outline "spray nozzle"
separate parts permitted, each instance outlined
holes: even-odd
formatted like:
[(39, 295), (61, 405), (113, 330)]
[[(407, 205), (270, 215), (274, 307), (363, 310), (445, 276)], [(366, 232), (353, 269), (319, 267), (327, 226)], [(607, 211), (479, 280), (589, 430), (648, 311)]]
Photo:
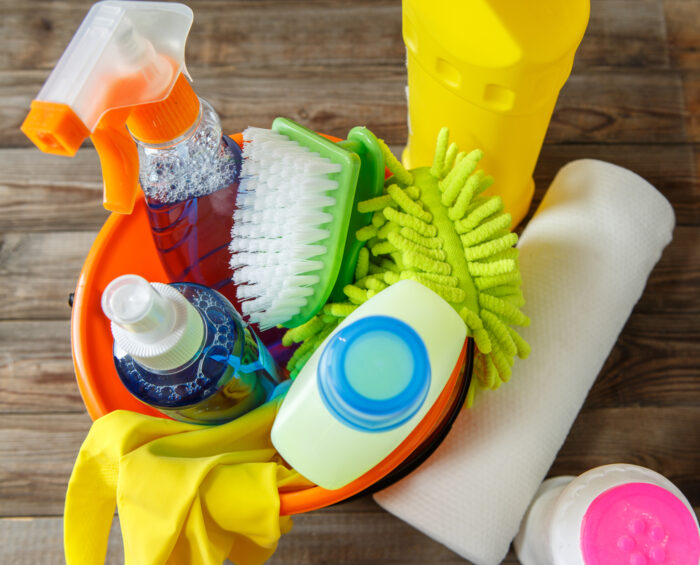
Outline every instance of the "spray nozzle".
[(106, 316), (114, 323), (133, 334), (139, 334), (139, 339), (144, 342), (153, 343), (168, 335), (173, 329), (175, 318), (175, 310), (172, 303), (159, 294), (144, 278), (136, 275), (123, 275), (113, 280), (104, 291), (102, 297), (102, 308)]
[(110, 282), (103, 292), (101, 302), (104, 313), (112, 321), (112, 332), (118, 346), (145, 367), (154, 370), (170, 370), (184, 365), (196, 356), (202, 344), (205, 332), (203, 320), (195, 308), (173, 287), (160, 283), (150, 283), (142, 277), (132, 274), (127, 274), (116, 278)]
[(104, 205), (108, 210), (129, 214), (133, 209), (138, 187), (138, 155), (136, 146), (126, 126), (136, 138), (148, 143), (163, 143), (181, 136), (195, 123), (199, 114), (199, 101), (185, 77), (184, 53), (186, 40), (193, 18), (192, 10), (183, 4), (154, 2), (108, 0), (94, 4), (34, 101), (21, 129), (43, 152), (73, 156), (86, 138), (90, 135), (101, 160), (104, 182)]

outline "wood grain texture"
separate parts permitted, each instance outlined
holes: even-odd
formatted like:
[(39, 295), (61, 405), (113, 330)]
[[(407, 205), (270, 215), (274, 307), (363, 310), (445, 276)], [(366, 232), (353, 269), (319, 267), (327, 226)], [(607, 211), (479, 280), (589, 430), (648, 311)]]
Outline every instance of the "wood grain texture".
[[(63, 414), (52, 414), (47, 412), (42, 414), (20, 415), (10, 414), (3, 416), (0, 431), (0, 515), (4, 517), (19, 516), (53, 516), (62, 515), (65, 492), (69, 476), (80, 446), (86, 435), (91, 423), (87, 413)], [(50, 401), (47, 396), (47, 409)]]
[[(400, 34), (400, 2), (368, 0), (342, 5), (331, 2), (220, 2), (193, 3), (197, 15), (188, 44), (187, 58), (199, 94), (210, 100), (220, 112), (226, 131), (239, 131), (249, 125), (265, 125), (278, 115), (287, 115), (314, 129), (342, 135), (359, 114), (365, 124), (391, 143), (405, 139), (404, 52)], [(593, 2), (589, 29), (579, 51), (573, 76), (563, 91), (546, 141), (553, 143), (575, 139), (605, 143), (646, 141), (666, 143), (683, 141), (682, 78), (670, 68), (661, 0), (598, 0)], [(29, 5), (11, 3), (0, 25), (8, 47), (0, 56), (0, 114), (3, 118), (0, 130), (0, 147), (30, 146), (18, 129), (30, 103), (91, 3), (74, 1), (59, 3), (40, 2)], [(685, 20), (677, 15), (678, 23), (673, 29), (684, 50), (692, 52), (692, 34), (677, 28)], [(690, 12), (688, 1), (681, 7), (667, 7), (666, 13)], [(656, 69), (652, 72), (636, 73), (631, 68)], [(236, 17), (220, 17), (229, 12)]]
[[(402, 60), (390, 66), (372, 66), (364, 64), (348, 64), (341, 67), (317, 68), (274, 67), (261, 69), (207, 68), (190, 67), (198, 94), (210, 101), (220, 113), (225, 132), (243, 131), (248, 125), (265, 126), (278, 115), (285, 115), (313, 129), (336, 135), (346, 135), (349, 124), (361, 122), (389, 143), (402, 143), (406, 137), (405, 67)], [(686, 141), (686, 132), (681, 73), (674, 70), (653, 70), (642, 73), (626, 70), (592, 70), (573, 75), (562, 90), (546, 139), (547, 143), (575, 142), (618, 143), (677, 143)], [(45, 74), (38, 71), (12, 71), (0, 74), (0, 112), (5, 117), (0, 124), (0, 147), (29, 147), (30, 143), (19, 130), (31, 101), (41, 87)]]
[(566, 475), (577, 475), (593, 467), (616, 462), (636, 464), (653, 469), (667, 477), (681, 489), (694, 507), (700, 503), (700, 485), (697, 479), (697, 459), (700, 452), (700, 410), (695, 406), (662, 408), (654, 407), (637, 407), (589, 409), (580, 413), (554, 463), (549, 472), (549, 476)]
[(677, 71), (651, 70), (641, 73), (613, 70), (605, 70), (572, 75), (562, 90), (547, 133), (545, 143), (578, 142), (594, 142), (603, 144), (633, 142), (638, 143), (675, 143), (688, 141), (685, 130), (681, 74)]
[[(686, 128), (688, 132), (689, 139), (693, 141), (700, 139), (700, 71), (695, 70), (684, 72), (682, 76), (683, 84), (684, 103), (686, 110)], [(698, 146), (694, 147), (697, 151)]]
[(70, 348), (70, 325), (68, 320), (53, 320), (31, 321), (23, 321), (0, 322), (0, 414), (33, 413), (38, 414), (45, 413), (49, 405), (52, 413), (67, 412), (84, 413), (84, 407), (76, 382)]
[(0, 235), (0, 277), (4, 283), (0, 287), (0, 319), (65, 319), (70, 316), (70, 310), (67, 302), (69, 294), (74, 291), (83, 262), (95, 237), (95, 232), (81, 232), (35, 233), (11, 232)]
[[(399, 520), (383, 513), (375, 504), (374, 511), (359, 513), (336, 512), (330, 517), (328, 512), (319, 511), (313, 514), (295, 517), (292, 531), (281, 539), (276, 553), (267, 563), (271, 565), (302, 564), (306, 565), (376, 563), (398, 563), (456, 565), (463, 565), (468, 563), (436, 542), (427, 539), (421, 534)], [(62, 523), (60, 518), (15, 518), (4, 520), (0, 525), (0, 562), (4, 565), (26, 565), (30, 563), (45, 565), (59, 565), (64, 563), (62, 548)], [(106, 565), (122, 565), (124, 561), (118, 518), (116, 516), (110, 532)], [(512, 550), (503, 563), (507, 565), (514, 565), (518, 563)], [(327, 540), (334, 540), (336, 545), (329, 544)]]
[[(675, 227), (674, 239), (664, 251), (661, 259), (649, 278), (646, 290), (635, 310), (653, 316), (678, 315), (680, 320), (684, 314), (697, 317), (700, 310), (700, 269), (698, 268), (700, 259), (700, 230), (696, 227)], [(659, 328), (656, 334), (663, 339), (670, 328), (666, 327), (663, 331)], [(700, 325), (697, 318), (691, 319), (691, 326), (697, 330)]]
[(698, 6), (696, 0), (663, 0), (663, 6), (666, 26), (668, 50), (672, 64), (677, 68), (694, 69), (700, 69), (700, 41), (698, 31)]
[[(31, 320), (66, 319), (71, 315), (67, 302), (68, 296), (74, 289), (85, 257), (95, 236), (95, 232), (10, 232), (0, 235), (0, 276), (4, 281), (0, 288), (0, 320)], [(674, 235), (674, 239), (666, 249), (656, 269), (651, 273), (646, 290), (635, 311), (656, 314), (698, 314), (700, 310), (700, 297), (697, 291), (700, 280), (700, 226), (677, 226)], [(153, 245), (149, 240), (143, 245)]]
[[(346, 3), (318, 0), (303, 2), (252, 0), (196, 0), (190, 3), (196, 15), (189, 38), (186, 54), (189, 65), (250, 67), (271, 66), (340, 66), (348, 63), (393, 64), (404, 59), (401, 31), (401, 0), (362, 0)], [(586, 36), (577, 53), (575, 70), (594, 67), (668, 67), (671, 54), (677, 58), (697, 45), (693, 32), (693, 0), (592, 0), (590, 20)], [(88, 0), (71, 0), (58, 3), (39, 0), (30, 4), (6, 2), (0, 28), (0, 36), (6, 38), (4, 51), (0, 54), (0, 68), (26, 70), (52, 68), (92, 3)], [(669, 23), (668, 33), (664, 22), (664, 9)]]
[[(0, 201), (4, 202), (0, 209), (0, 232), (31, 231), (53, 232), (99, 230), (108, 214), (102, 206), (102, 187), (98, 156), (92, 148), (83, 148), (72, 160), (43, 154), (31, 148), (0, 149)], [(563, 165), (573, 160), (588, 158), (607, 160), (633, 170), (660, 190), (673, 203), (678, 225), (700, 225), (700, 147), (687, 144), (618, 144), (606, 146), (600, 144), (544, 144), (534, 174), (537, 189), (532, 207), (533, 213), (556, 173)], [(399, 155), (403, 145), (394, 144), (391, 149)]]
[(534, 212), (546, 190), (559, 169), (568, 162), (579, 159), (597, 159), (611, 162), (631, 170), (644, 178), (659, 190), (673, 204), (677, 225), (700, 225), (700, 147), (684, 143), (664, 145), (648, 144), (622, 145), (572, 144), (544, 144), (534, 174), (536, 189), (531, 211)]
[[(697, 480), (697, 460), (700, 447), (700, 412), (696, 405), (664, 407), (639, 406), (587, 409), (579, 415), (550, 473), (555, 474), (579, 474), (594, 466), (617, 461), (635, 463), (649, 467), (665, 475), (683, 490), (693, 505), (700, 505), (700, 485)], [(65, 490), (74, 460), (91, 422), (85, 413), (45, 414), (6, 414), (0, 421), (0, 517), (58, 516), (62, 514)], [(334, 545), (327, 539), (329, 550)]]
[[(696, 0), (591, 0), (591, 20), (575, 61), (572, 76), (561, 93), (534, 176), (537, 187), (533, 210), (561, 166), (574, 159), (593, 158), (614, 162), (635, 171), (656, 186), (672, 203), (678, 221), (674, 238), (651, 275), (645, 291), (610, 354), (549, 474), (577, 474), (599, 464), (624, 461), (645, 465), (670, 477), (696, 505), (700, 505), (700, 130), (700, 2)], [(72, 291), (88, 248), (107, 215), (101, 205), (102, 186), (98, 158), (88, 142), (73, 160), (40, 154), (18, 130), (29, 106), (87, 10), (92, 0), (17, 2), (0, 0), (0, 283), (0, 564), (62, 563), (61, 517), (66, 484), (74, 459), (90, 425), (75, 384), (70, 354), (68, 293)], [(198, 93), (212, 102), (222, 117), (225, 132), (237, 132), (249, 125), (267, 126), (276, 115), (285, 115), (319, 131), (343, 136), (355, 124), (367, 125), (399, 151), (406, 138), (405, 72), (400, 0), (306, 0), (191, 0), (195, 18), (187, 48), (187, 59)], [(464, 563), (454, 554), (383, 511), (368, 497), (296, 518), (293, 532), (283, 538), (271, 564)], [(115, 521), (107, 563), (123, 563), (119, 532)], [(504, 563), (517, 564), (512, 552)]]
[[(669, 56), (661, 4), (659, 0), (591, 0), (591, 11), (589, 23), (585, 36), (577, 52), (573, 72), (592, 67), (626, 67), (667, 68), (669, 64)], [(619, 17), (621, 13), (625, 14), (624, 18)]]
[[(405, 56), (401, 36), (401, 0), (363, 0), (347, 3), (319, 0), (300, 2), (259, 0), (229, 1), (195, 1), (189, 3), (196, 14), (188, 40), (186, 54), (188, 64), (212, 67), (233, 65), (242, 67), (314, 65), (339, 65), (360, 61), (376, 64), (399, 60)], [(0, 25), (1, 34), (7, 38), (7, 49), (0, 57), (0, 67), (10, 69), (52, 69), (92, 2), (83, 0), (58, 3), (43, 1), (24, 6), (19, 3), (5, 3), (5, 17)]]
[(101, 172), (97, 153), (90, 147), (80, 151), (71, 159), (41, 153), (34, 148), (0, 150), (0, 200), (3, 204), (0, 208), (0, 233), (11, 231), (43, 231), (50, 232), (84, 230), (99, 230), (109, 214), (102, 206), (102, 187)]
[(608, 358), (585, 403), (585, 409), (648, 406), (686, 406), (698, 410), (700, 406), (700, 380), (696, 374), (700, 365), (700, 326), (697, 322), (698, 313), (659, 315), (634, 312), (630, 318)]
[[(51, 518), (37, 517), (35, 518), (11, 518), (0, 521), (0, 562), (4, 565), (26, 565), (31, 564), (54, 565), (62, 565), (66, 563), (63, 554), (63, 529), (62, 518)], [(123, 565), (124, 561), (122, 545), (118, 519), (115, 519), (110, 532), (108, 550), (104, 565)]]
[[(699, 406), (700, 381), (697, 377), (697, 368), (700, 364), (700, 326), (697, 322), (698, 312), (674, 312), (664, 315), (654, 312), (645, 312), (635, 309), (599, 376), (586, 402), (586, 408)], [(82, 413), (84, 409), (75, 381), (70, 350), (68, 321), (55, 320), (43, 321), (22, 321), (0, 322), (0, 414), (40, 414), (46, 411), (48, 394), (52, 413), (67, 412)]]
[[(292, 532), (282, 538), (277, 553), (267, 562), (271, 565), (304, 564), (327, 564), (388, 563), (462, 565), (467, 562), (439, 543), (428, 539), (421, 533), (394, 517), (386, 515), (377, 507), (375, 512), (346, 514), (339, 513), (331, 515), (321, 512), (295, 517)], [(508, 564), (518, 564), (512, 551), (503, 563)]]
[[(335, 516), (330, 519), (325, 511), (296, 517), (292, 531), (283, 537), (273, 558), (268, 561), (268, 565), (283, 565), (298, 564), (311, 565), (371, 563), (404, 563), (454, 565), (468, 565), (468, 563), (432, 540), (425, 541), (417, 531), (390, 516), (385, 520), (380, 520), (378, 514), (368, 513), (358, 516), (354, 514)], [(25, 565), (29, 563), (40, 563), (44, 565), (59, 565), (64, 563), (61, 547), (62, 541), (62, 523), (60, 518), (14, 518), (5, 520), (0, 529), (0, 561), (5, 565)], [(119, 521), (116, 516), (110, 532), (108, 549), (105, 565), (123, 565), (123, 555)], [(339, 549), (331, 549), (323, 542), (327, 539), (346, 540)], [(502, 565), (515, 565), (519, 564), (512, 549), (504, 560)], [(378, 547), (382, 560), (376, 558)], [(356, 531), (358, 537), (347, 535)], [(387, 545), (386, 539), (395, 540)], [(696, 516), (700, 509), (695, 508)]]

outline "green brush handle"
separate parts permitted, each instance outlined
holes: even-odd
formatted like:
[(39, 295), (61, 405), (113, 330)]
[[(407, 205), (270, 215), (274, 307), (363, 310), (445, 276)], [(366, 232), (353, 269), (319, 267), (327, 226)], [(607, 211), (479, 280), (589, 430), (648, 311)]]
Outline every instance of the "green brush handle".
[(325, 211), (332, 215), (332, 220), (325, 226), (329, 231), (329, 237), (322, 243), (328, 248), (323, 260), (325, 267), (316, 273), (320, 279), (312, 288), (313, 292), (300, 312), (282, 325), (291, 328), (296, 327), (306, 322), (319, 312), (328, 299), (335, 283), (342, 260), (342, 255), (346, 247), (348, 234), (347, 227), (350, 223), (351, 211), (357, 207), (357, 197), (355, 193), (361, 162), (360, 157), (355, 153), (346, 149), (324, 137), (286, 118), (278, 117), (273, 121), (272, 130), (285, 136), (333, 163), (339, 164), (341, 168), (340, 173), (334, 173), (328, 176), (339, 183), (333, 195), (337, 203)]
[(354, 274), (360, 250), (364, 246), (364, 242), (360, 242), (355, 236), (357, 230), (371, 223), (372, 213), (360, 213), (357, 208), (357, 203), (383, 194), (385, 171), (384, 161), (381, 148), (377, 139), (371, 131), (364, 127), (355, 127), (349, 132), (348, 139), (336, 143), (341, 147), (356, 154), (360, 157), (361, 163), (347, 235), (343, 256), (337, 278), (330, 296), (330, 301), (339, 302), (346, 299), (343, 288), (354, 281)]
[(344, 300), (343, 288), (354, 281), (354, 273), (360, 251), (364, 244), (356, 239), (356, 231), (371, 222), (372, 213), (359, 213), (356, 203), (382, 195), (385, 171), (382, 148), (376, 137), (366, 127), (356, 127), (349, 132), (348, 139), (335, 143), (289, 119), (280, 117), (273, 120), (272, 129), (327, 159), (341, 165), (341, 172), (330, 176), (340, 184), (334, 196), (338, 202), (329, 211), (334, 219), (328, 224), (331, 234), (325, 244), (328, 249), (325, 261), (327, 267), (318, 273), (320, 280), (313, 288), (314, 292), (300, 312), (283, 325), (289, 328), (297, 327), (306, 322), (319, 312), (329, 298), (334, 301)]

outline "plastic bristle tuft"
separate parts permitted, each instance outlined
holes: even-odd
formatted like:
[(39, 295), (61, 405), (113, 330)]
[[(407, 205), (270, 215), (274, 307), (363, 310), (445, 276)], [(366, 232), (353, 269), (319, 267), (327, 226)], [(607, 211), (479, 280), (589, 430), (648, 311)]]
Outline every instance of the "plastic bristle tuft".
[(264, 329), (284, 323), (300, 312), (320, 278), (314, 274), (324, 268), (324, 257), (328, 250), (324, 243), (330, 235), (328, 227), (334, 216), (327, 211), (337, 203), (333, 193), (339, 186), (338, 181), (328, 177), (341, 171), (341, 165), (325, 158), (283, 135), (268, 129), (248, 128), (244, 133), (243, 162), (230, 248), (233, 277), (244, 315)]

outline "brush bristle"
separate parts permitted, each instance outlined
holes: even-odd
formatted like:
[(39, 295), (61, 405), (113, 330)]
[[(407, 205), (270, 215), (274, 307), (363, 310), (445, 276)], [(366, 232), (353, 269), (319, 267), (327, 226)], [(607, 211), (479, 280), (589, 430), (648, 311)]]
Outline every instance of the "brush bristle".
[(267, 129), (249, 128), (244, 131), (243, 161), (230, 247), (233, 278), (244, 315), (264, 329), (287, 322), (302, 310), (320, 279), (318, 272), (322, 270), (327, 249), (322, 243), (331, 233), (323, 227), (334, 217), (325, 210), (336, 203), (333, 193), (339, 183), (327, 176), (341, 171), (341, 166), (336, 164), (283, 135)]

